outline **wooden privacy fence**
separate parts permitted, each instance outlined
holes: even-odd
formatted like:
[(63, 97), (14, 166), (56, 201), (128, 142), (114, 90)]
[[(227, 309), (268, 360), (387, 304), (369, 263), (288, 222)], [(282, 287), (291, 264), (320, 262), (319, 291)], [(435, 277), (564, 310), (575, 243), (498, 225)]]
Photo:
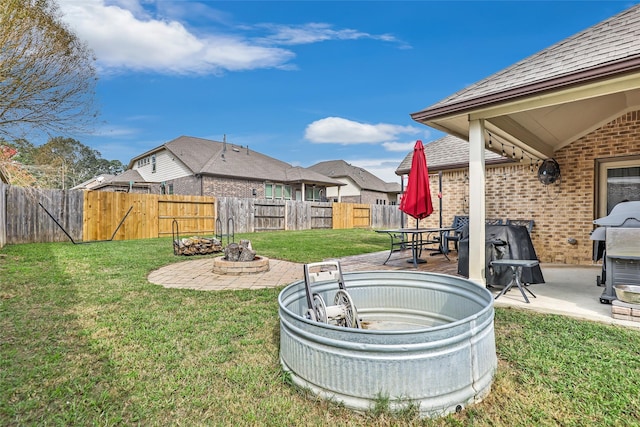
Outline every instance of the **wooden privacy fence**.
[(367, 228), (372, 226), (371, 205), (365, 204), (343, 203), (333, 203), (333, 229)]
[(8, 186), (6, 193), (6, 243), (11, 244), (38, 242), (45, 242), (68, 241), (69, 238), (65, 232), (75, 240), (82, 240), (82, 230), (83, 194), (79, 191), (73, 191), (42, 189)]
[[(235, 233), (244, 233), (281, 230), (332, 229), (332, 203), (326, 202), (307, 202), (286, 200), (272, 200), (248, 198), (241, 198), (219, 197), (217, 201), (217, 213), (224, 227), (227, 227), (229, 218), (233, 219)], [(226, 228), (223, 232), (227, 234)]]
[(224, 229), (219, 232), (226, 234), (229, 218), (233, 219), (234, 233), (245, 233), (275, 230), (294, 230), (344, 228), (399, 228), (401, 213), (396, 206), (343, 203), (270, 200), (247, 198), (217, 198), (205, 196), (162, 195), (68, 190), (43, 190), (5, 185), (0, 186), (0, 215), (0, 247), (4, 235), (6, 244), (61, 241), (79, 242), (152, 238), (172, 235), (174, 219), (181, 237), (200, 236), (212, 236), (216, 233), (215, 226), (218, 217)]
[(83, 235), (85, 240), (107, 240), (111, 239), (120, 240), (151, 238), (171, 236), (173, 231), (173, 220), (177, 222), (177, 229), (181, 236), (188, 235), (213, 235), (215, 228), (215, 198), (203, 196), (162, 195), (127, 193), (86, 191), (84, 195), (84, 208)]
[(6, 196), (7, 186), (4, 182), (0, 181), (0, 249), (7, 243), (6, 222)]

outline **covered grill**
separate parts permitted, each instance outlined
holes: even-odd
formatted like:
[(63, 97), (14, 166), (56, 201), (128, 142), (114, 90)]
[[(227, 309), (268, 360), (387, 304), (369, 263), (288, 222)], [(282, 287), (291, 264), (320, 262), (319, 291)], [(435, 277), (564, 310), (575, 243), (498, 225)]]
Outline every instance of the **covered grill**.
[(600, 298), (600, 303), (610, 303), (616, 299), (615, 285), (640, 285), (640, 201), (621, 202), (614, 207), (609, 215), (595, 220), (594, 223), (600, 227), (594, 230), (591, 235), (591, 239), (595, 241), (594, 250), (594, 261), (603, 258), (603, 273), (598, 283), (606, 288)]

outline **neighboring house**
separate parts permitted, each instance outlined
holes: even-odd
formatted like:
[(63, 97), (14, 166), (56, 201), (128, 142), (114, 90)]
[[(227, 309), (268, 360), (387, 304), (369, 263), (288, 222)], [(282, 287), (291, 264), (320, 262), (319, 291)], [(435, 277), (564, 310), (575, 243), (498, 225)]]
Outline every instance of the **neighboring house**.
[(120, 174), (109, 178), (104, 174), (104, 179), (96, 178), (94, 182), (90, 183), (90, 188), (85, 188), (89, 190), (93, 190), (119, 192), (138, 193), (147, 194), (160, 193), (160, 184), (158, 183), (145, 181), (137, 171), (133, 170), (127, 170)]
[[(450, 176), (450, 185), (459, 184), (468, 177), (470, 232), (475, 238), (470, 240), (470, 279), (484, 282), (485, 257), (484, 244), (484, 217), (530, 218), (535, 221), (532, 237), (538, 257), (543, 262), (578, 264), (592, 264), (593, 243), (590, 239), (594, 219), (605, 216), (616, 203), (624, 199), (640, 201), (640, 38), (640, 4), (546, 49), (464, 89), (421, 111), (412, 114), (413, 120), (469, 141), (469, 169)], [(541, 161), (553, 157), (560, 165), (562, 179), (546, 186), (538, 180), (537, 171)], [(485, 149), (514, 156), (517, 162), (486, 168)], [(463, 203), (456, 202), (446, 210), (447, 218), (465, 211)], [(444, 186), (445, 198), (450, 194)]]
[(71, 188), (71, 190), (91, 190), (97, 187), (102, 185), (106, 181), (108, 181), (114, 178), (116, 176), (109, 174), (102, 174), (97, 176), (83, 182)]
[(362, 168), (354, 166), (342, 160), (334, 160), (321, 162), (309, 167), (309, 169), (337, 180), (344, 183), (345, 187), (328, 187), (326, 196), (330, 200), (351, 203), (379, 204), (384, 205), (396, 205), (398, 200), (398, 195), (401, 191), (400, 184), (385, 182), (379, 178)]
[(326, 186), (343, 186), (341, 182), (305, 168), (297, 167), (238, 145), (186, 136), (181, 136), (132, 159), (124, 173), (104, 182), (94, 190), (115, 191), (149, 192), (163, 194), (204, 195), (208, 196), (294, 200), (325, 201)]

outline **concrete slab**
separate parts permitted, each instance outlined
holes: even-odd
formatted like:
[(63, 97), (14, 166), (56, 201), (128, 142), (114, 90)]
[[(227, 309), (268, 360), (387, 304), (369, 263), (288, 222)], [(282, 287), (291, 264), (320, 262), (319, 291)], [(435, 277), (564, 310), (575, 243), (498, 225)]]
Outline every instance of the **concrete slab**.
[[(576, 318), (640, 329), (640, 322), (612, 318), (612, 304), (601, 304), (599, 300), (604, 288), (596, 286), (596, 278), (601, 272), (601, 266), (571, 266), (547, 264), (541, 264), (542, 272), (546, 283), (529, 285), (536, 298), (532, 298), (529, 294), (530, 304), (526, 303), (518, 289), (512, 289), (495, 301), (495, 307), (514, 307), (544, 313), (564, 315)], [(226, 276), (213, 273), (213, 258), (190, 258), (184, 261), (168, 265), (150, 273), (147, 279), (151, 282), (168, 288), (193, 289), (208, 291), (223, 290), (256, 289), (285, 286), (295, 281), (303, 279), (303, 268), (301, 264), (274, 259), (270, 259), (270, 268), (268, 272), (242, 276)], [(410, 251), (394, 253), (389, 261), (384, 264), (388, 251), (340, 258), (343, 271), (414, 270), (413, 264), (406, 261), (412, 256)], [(428, 262), (418, 265), (417, 271), (427, 271), (446, 274), (457, 275), (457, 258), (455, 253), (451, 253), (448, 260), (442, 255), (432, 256), (427, 252), (421, 257)], [(498, 294), (501, 288), (491, 289), (494, 296)]]
[[(530, 289), (538, 298), (532, 298), (529, 294), (530, 304), (525, 303), (518, 289), (512, 289), (495, 301), (495, 307), (511, 306), (543, 313), (558, 314), (577, 318), (630, 327), (640, 328), (640, 322), (617, 319), (612, 318), (612, 304), (600, 304), (600, 296), (605, 288), (596, 286), (596, 277), (601, 274), (601, 266), (571, 266), (548, 264), (541, 264), (541, 269), (546, 283), (530, 285)], [(494, 290), (494, 294), (498, 294), (499, 290)]]

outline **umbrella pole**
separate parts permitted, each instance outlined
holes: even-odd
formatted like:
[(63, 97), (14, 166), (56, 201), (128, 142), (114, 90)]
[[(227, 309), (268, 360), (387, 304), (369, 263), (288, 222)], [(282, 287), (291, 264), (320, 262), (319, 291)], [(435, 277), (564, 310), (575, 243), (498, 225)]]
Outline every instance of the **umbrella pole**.
[[(401, 175), (400, 179), (401, 181), (401, 197), (405, 196), (404, 195), (404, 175)], [(400, 220), (400, 228), (404, 228), (404, 212), (401, 211)]]
[(442, 171), (439, 171), (439, 194), (438, 192), (439, 198), (439, 228), (442, 228)]

